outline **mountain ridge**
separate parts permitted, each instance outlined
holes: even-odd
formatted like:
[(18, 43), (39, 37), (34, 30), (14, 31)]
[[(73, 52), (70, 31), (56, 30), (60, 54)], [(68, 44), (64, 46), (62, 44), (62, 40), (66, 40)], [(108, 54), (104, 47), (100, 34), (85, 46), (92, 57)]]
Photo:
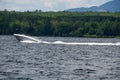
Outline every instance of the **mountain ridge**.
[(83, 7), (79, 8), (74, 8), (66, 10), (66, 11), (73, 12), (82, 12), (91, 11), (104, 12), (108, 12), (106, 11), (111, 12), (120, 12), (120, 0), (112, 0), (114, 1), (110, 1), (101, 5), (102, 6), (94, 6), (87, 8)]

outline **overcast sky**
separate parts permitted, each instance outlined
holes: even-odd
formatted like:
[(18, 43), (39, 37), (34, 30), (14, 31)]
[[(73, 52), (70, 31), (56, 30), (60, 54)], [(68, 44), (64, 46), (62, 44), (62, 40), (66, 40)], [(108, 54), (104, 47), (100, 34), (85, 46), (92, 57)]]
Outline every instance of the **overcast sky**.
[(60, 11), (72, 8), (87, 7), (95, 6), (99, 6), (109, 1), (112, 1), (110, 0), (0, 0), (0, 10), (4, 10), (5, 9), (9, 10), (22, 11), (28, 11), (26, 10), (32, 11), (38, 9), (38, 10), (47, 11)]

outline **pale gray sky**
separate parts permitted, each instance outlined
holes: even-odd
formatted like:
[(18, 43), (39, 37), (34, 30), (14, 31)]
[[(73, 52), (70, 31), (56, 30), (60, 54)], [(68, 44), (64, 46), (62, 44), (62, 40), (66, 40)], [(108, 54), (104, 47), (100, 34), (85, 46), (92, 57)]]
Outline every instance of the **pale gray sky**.
[(22, 11), (28, 11), (26, 10), (32, 11), (38, 9), (42, 10), (43, 11), (60, 11), (72, 8), (87, 7), (95, 6), (99, 6), (109, 1), (112, 1), (110, 0), (0, 0), (0, 10), (4, 10), (5, 9), (9, 10)]

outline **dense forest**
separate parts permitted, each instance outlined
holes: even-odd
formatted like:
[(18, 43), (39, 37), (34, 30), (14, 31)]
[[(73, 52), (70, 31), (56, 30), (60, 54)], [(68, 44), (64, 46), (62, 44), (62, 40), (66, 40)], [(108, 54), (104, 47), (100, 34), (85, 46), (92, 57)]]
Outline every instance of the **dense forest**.
[(5, 11), (0, 11), (0, 35), (11, 35), (15, 33), (32, 35), (39, 36), (54, 36), (71, 37), (119, 37), (120, 35), (120, 12), (111, 13), (109, 12), (64, 12), (66, 11), (60, 12), (46, 12), (38, 11), (38, 10), (30, 12), (31, 11), (21, 12), (11, 11), (3, 10)]

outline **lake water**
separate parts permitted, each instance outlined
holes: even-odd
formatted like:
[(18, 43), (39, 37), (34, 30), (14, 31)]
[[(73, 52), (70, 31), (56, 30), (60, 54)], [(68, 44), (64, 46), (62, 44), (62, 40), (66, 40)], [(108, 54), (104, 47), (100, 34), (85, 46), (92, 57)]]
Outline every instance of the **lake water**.
[[(67, 43), (82, 43), (84, 44), (83, 45), (78, 44), (80, 45), (54, 44), (26, 43), (21, 43), (16, 40), (14, 36), (0, 36), (0, 80), (120, 80), (120, 45), (112, 45), (110, 44), (119, 43), (120, 39), (107, 38), (101, 39), (103, 38), (72, 38), (52, 37), (36, 37), (43, 40), (51, 42), (56, 41), (63, 41)], [(110, 45), (89, 45), (91, 43), (107, 43)], [(83, 43), (90, 43), (87, 45)]]

